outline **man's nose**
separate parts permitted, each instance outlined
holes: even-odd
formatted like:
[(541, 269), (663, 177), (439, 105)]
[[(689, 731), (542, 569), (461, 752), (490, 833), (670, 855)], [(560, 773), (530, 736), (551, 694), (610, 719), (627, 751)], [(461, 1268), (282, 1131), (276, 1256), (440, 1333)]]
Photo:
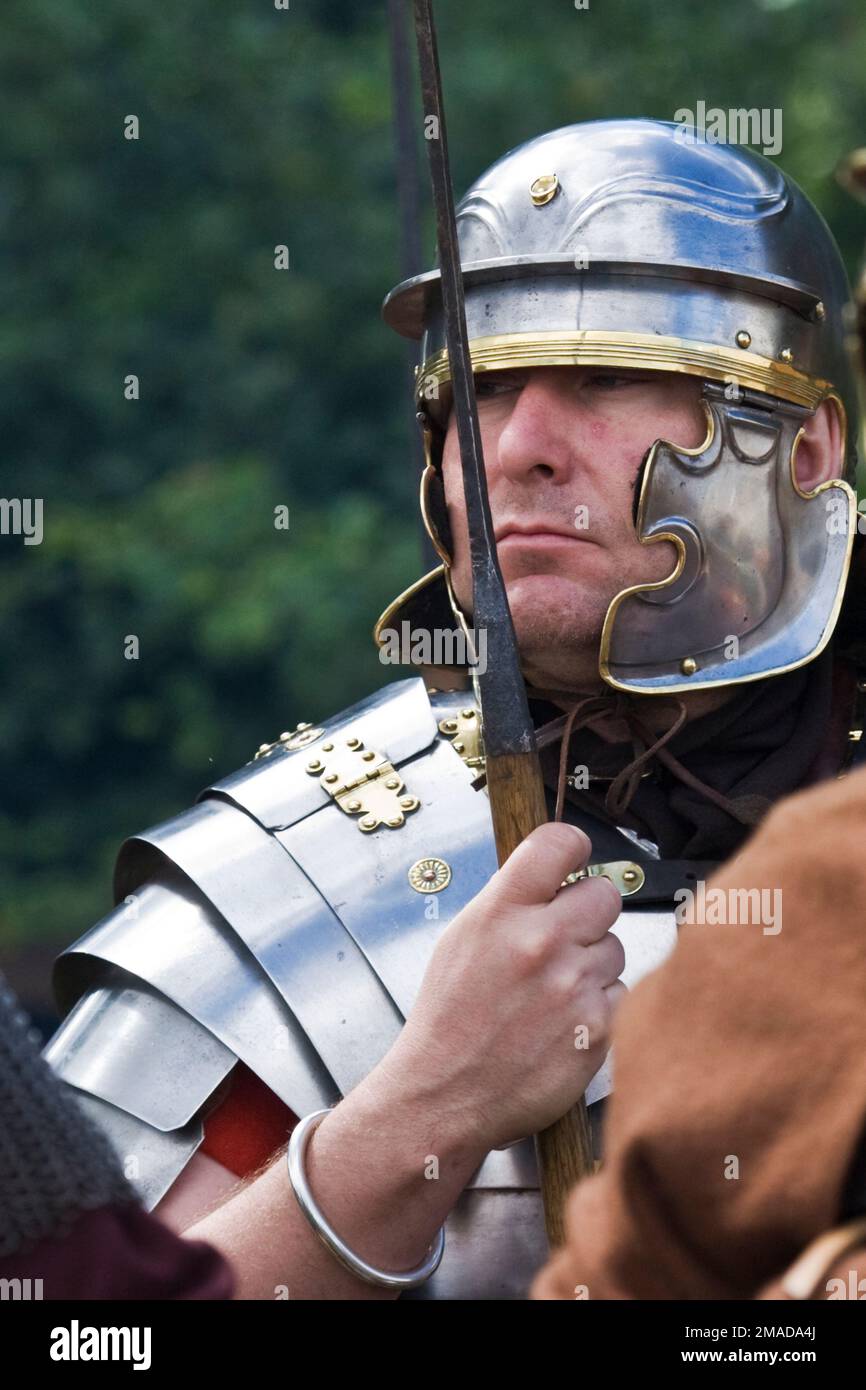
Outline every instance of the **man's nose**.
[(514, 481), (527, 481), (532, 477), (561, 482), (571, 480), (579, 452), (582, 433), (582, 413), (576, 398), (574, 383), (540, 372), (529, 376), (516, 397), (514, 406), (498, 440), (497, 463), (503, 475)]

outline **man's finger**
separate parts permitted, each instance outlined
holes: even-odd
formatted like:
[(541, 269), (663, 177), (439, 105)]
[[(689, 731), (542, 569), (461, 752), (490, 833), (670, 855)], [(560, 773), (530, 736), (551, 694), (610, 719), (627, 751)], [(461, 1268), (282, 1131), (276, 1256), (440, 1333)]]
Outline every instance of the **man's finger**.
[(491, 882), (492, 891), (514, 905), (530, 906), (551, 902), (568, 874), (585, 866), (591, 852), (591, 842), (586, 834), (576, 826), (558, 822), (538, 826), (516, 848)]
[(619, 891), (610, 879), (604, 876), (594, 876), (569, 886), (561, 891), (556, 900), (557, 919), (563, 922), (570, 935), (577, 941), (584, 945), (600, 940), (619, 918), (622, 912), (622, 898)]

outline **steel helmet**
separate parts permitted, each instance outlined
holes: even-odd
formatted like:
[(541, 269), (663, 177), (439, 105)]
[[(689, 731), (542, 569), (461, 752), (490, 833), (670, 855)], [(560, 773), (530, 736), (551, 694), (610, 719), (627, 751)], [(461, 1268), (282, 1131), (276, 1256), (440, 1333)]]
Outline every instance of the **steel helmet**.
[[(740, 146), (709, 143), (702, 131), (676, 123), (629, 119), (573, 124), (531, 140), (501, 157), (470, 188), (456, 209), (471, 356), (475, 372), (554, 365), (595, 365), (686, 373), (702, 379), (708, 436), (699, 450), (678, 449), (675, 441), (655, 441), (642, 470), (635, 522), (642, 542), (671, 539), (678, 553), (677, 567), (662, 584), (633, 586), (616, 596), (608, 609), (599, 649), (599, 673), (616, 689), (665, 693), (746, 681), (792, 669), (815, 657), (829, 640), (841, 605), (855, 529), (857, 394), (844, 336), (851, 291), (837, 246), (818, 211), (793, 181), (769, 160)], [(399, 283), (384, 300), (383, 317), (399, 333), (422, 342), (415, 395), (427, 451), (421, 507), (444, 566), (415, 584), (378, 620), (377, 633), (398, 614), (442, 615), (444, 591), (462, 621), (449, 581), (450, 545), (439, 466), (451, 394), (438, 269)], [(806, 494), (798, 488), (792, 464), (802, 424), (826, 398), (834, 401), (842, 429), (841, 476)]]

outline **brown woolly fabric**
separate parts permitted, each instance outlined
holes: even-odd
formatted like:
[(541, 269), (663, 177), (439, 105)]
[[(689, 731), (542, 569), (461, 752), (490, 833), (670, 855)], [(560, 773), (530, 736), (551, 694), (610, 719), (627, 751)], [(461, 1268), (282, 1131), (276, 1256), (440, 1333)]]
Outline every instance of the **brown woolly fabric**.
[(866, 773), (865, 769), (795, 794), (772, 810), (749, 842), (713, 878), (708, 888), (781, 890), (781, 930), (765, 932), (762, 922), (683, 925), (674, 954), (624, 1001), (614, 1029), (615, 1086), (606, 1119), (604, 1167), (577, 1187), (569, 1200), (567, 1244), (540, 1273), (532, 1291), (536, 1298), (751, 1299), (784, 1272), (810, 1241), (842, 1220), (866, 1121)]

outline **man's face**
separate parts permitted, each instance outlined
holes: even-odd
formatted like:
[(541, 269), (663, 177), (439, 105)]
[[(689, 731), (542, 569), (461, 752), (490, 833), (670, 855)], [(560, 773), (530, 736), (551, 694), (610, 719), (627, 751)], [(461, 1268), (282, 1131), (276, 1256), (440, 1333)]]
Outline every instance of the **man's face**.
[[(598, 684), (598, 647), (604, 618), (610, 601), (627, 586), (665, 579), (675, 567), (676, 551), (669, 541), (640, 545), (632, 521), (635, 486), (644, 455), (657, 438), (685, 447), (697, 447), (706, 436), (706, 418), (700, 402), (700, 383), (693, 377), (664, 373), (617, 372), (595, 367), (540, 367), (480, 373), (475, 378), (488, 488), (499, 557), (526, 676), (537, 685), (568, 689), (591, 688)], [(463, 612), (471, 613), (471, 570), (456, 421), (452, 410), (444, 446), (442, 468), (454, 548), (453, 583)]]

